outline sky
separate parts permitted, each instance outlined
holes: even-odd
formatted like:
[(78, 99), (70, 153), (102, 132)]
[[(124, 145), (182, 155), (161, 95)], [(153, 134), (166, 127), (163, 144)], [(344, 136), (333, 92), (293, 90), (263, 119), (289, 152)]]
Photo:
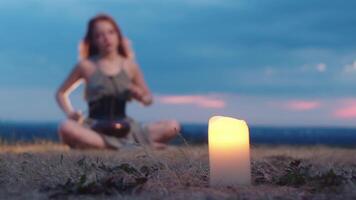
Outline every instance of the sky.
[[(53, 1), (47, 0), (25, 0), (19, 1), (1, 0), (0, 8), (0, 121), (59, 121), (65, 117), (55, 102), (55, 91), (66, 77), (78, 60), (78, 44), (84, 35), (88, 20), (99, 13), (108, 13), (116, 19), (125, 36), (131, 40), (138, 61), (149, 87), (154, 95), (154, 105), (146, 108), (136, 103), (129, 103), (128, 114), (141, 121), (151, 121), (169, 119), (176, 119), (182, 122), (206, 123), (212, 115), (224, 115), (246, 120), (249, 124), (273, 126), (356, 126), (356, 15), (354, 11), (356, 1), (301, 0), (297, 1), (271, 0), (267, 1), (249, 0), (169, 0), (165, 1), (151, 0), (140, 1), (136, 0), (72, 0)], [(71, 96), (74, 106), (86, 112), (87, 108), (82, 96), (83, 87), (79, 87)]]

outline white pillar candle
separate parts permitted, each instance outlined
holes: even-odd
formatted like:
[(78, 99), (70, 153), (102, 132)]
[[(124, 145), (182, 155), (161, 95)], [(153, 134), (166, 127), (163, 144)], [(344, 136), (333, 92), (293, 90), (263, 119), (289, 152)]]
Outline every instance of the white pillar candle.
[(249, 130), (245, 121), (223, 116), (213, 116), (209, 121), (208, 135), (209, 151), (210, 177), (210, 186), (226, 186), (249, 185), (251, 182), (250, 155), (249, 140)]

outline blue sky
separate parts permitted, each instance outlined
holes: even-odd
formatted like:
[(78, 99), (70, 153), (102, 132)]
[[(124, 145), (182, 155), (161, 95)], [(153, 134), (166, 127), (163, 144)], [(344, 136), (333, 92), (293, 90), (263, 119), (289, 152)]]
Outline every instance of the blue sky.
[[(119, 1), (80, 0), (74, 1), (38, 1), (34, 0), (14, 1), (0, 1), (0, 119), (5, 120), (30, 121), (49, 121), (58, 120), (64, 117), (54, 102), (54, 92), (77, 61), (77, 46), (84, 33), (88, 19), (101, 11), (107, 13), (114, 17), (127, 37), (131, 39), (140, 65), (147, 81), (156, 98), (154, 106), (150, 108), (143, 108), (136, 104), (130, 104), (129, 113), (137, 119), (145, 121), (173, 118), (187, 122), (206, 122), (210, 116), (217, 114), (228, 115), (245, 119), (252, 124), (263, 125), (273, 125), (356, 126), (356, 51), (355, 38), (356, 28), (355, 1), (341, 1), (337, 2), (318, 0), (285, 1), (279, 0), (262, 1), (252, 0), (176, 0), (160, 1), (156, 0), (144, 1), (127, 0)], [(80, 89), (72, 95), (75, 106), (85, 111)]]

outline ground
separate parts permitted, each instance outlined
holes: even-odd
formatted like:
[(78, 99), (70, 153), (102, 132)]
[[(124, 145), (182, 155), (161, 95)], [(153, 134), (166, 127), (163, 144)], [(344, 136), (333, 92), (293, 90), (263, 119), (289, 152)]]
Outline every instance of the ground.
[(296, 146), (251, 146), (252, 185), (235, 187), (209, 187), (209, 177), (208, 150), (207, 145), (188, 145), (172, 146), (165, 150), (153, 150), (145, 148), (131, 149), (124, 149), (120, 151), (104, 150), (71, 150), (67, 146), (50, 142), (38, 142), (34, 144), (2, 144), (0, 148), (0, 199), (116, 199), (120, 197), (124, 199), (262, 199), (356, 199), (356, 148), (342, 148), (319, 146), (300, 147)]

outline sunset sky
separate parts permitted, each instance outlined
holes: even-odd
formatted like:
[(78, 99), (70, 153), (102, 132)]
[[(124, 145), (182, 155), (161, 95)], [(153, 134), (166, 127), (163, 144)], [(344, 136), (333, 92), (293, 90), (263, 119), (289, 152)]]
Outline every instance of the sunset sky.
[[(149, 108), (144, 108), (136, 103), (130, 104), (128, 113), (135, 118), (145, 121), (175, 118), (183, 122), (193, 122), (206, 123), (211, 115), (226, 115), (243, 119), (254, 125), (291, 126), (356, 126), (356, 15), (354, 11), (356, 1), (340, 1), (306, 0), (295, 1), (275, 0), (264, 1), (252, 0), (171, 0), (164, 1), (154, 0), (139, 1), (135, 0), (111, 0), (105, 1), (93, 0), (55, 1), (25, 0), (21, 1), (1, 0), (0, 8), (0, 120), (31, 121), (56, 121), (65, 118), (55, 102), (54, 95), (56, 90), (78, 60), (77, 47), (85, 32), (87, 21), (96, 14), (103, 12), (112, 15), (116, 20), (124, 33), (132, 42), (139, 63), (149, 86), (155, 97), (155, 104)], [(82, 86), (72, 96), (74, 105), (85, 112), (86, 108), (82, 98)]]

